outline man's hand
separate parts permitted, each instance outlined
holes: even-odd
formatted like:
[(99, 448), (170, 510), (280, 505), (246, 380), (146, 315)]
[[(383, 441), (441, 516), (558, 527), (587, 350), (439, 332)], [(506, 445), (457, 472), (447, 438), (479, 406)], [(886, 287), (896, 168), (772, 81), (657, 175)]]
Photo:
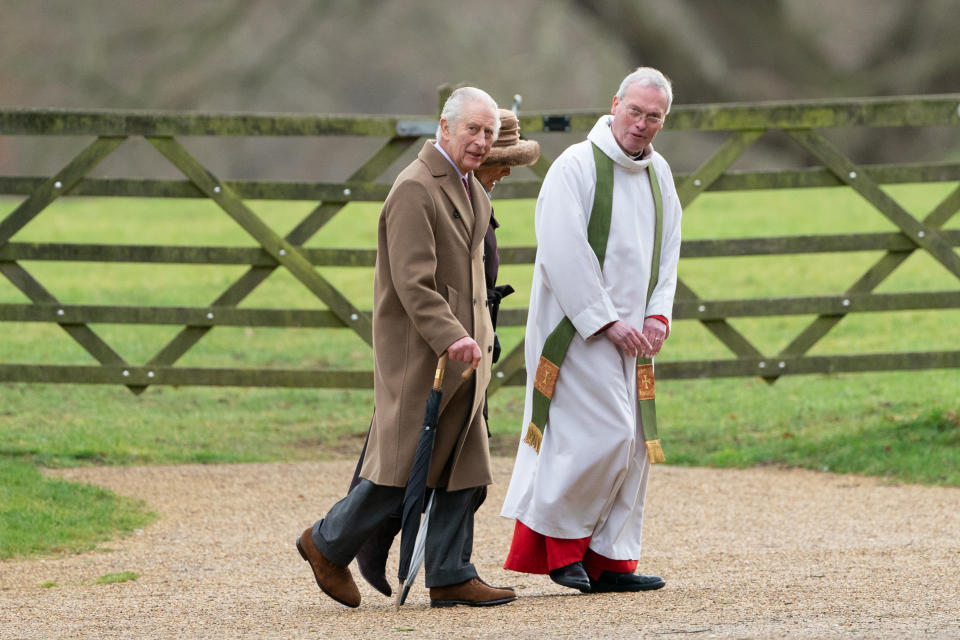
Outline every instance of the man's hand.
[(644, 322), (642, 333), (650, 347), (646, 352), (641, 348), (641, 355), (647, 358), (652, 358), (658, 354), (662, 347), (663, 343), (666, 338), (666, 327), (663, 322), (656, 318), (652, 317), (647, 317)]
[(470, 363), (472, 369), (476, 369), (479, 365), (482, 355), (481, 351), (477, 343), (468, 336), (459, 339), (449, 346), (447, 350), (450, 359), (461, 362), (466, 362)]
[(635, 328), (628, 324), (619, 320), (614, 322), (604, 330), (603, 335), (612, 342), (625, 354), (632, 357), (636, 357), (638, 353), (642, 353), (649, 352), (652, 348), (648, 338)]

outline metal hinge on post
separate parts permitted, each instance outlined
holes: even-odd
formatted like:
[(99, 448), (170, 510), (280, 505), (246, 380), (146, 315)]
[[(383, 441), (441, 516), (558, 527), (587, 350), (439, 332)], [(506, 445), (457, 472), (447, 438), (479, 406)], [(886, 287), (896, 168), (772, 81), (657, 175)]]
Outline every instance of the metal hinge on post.
[(554, 131), (570, 131), (570, 116), (543, 116), (543, 131), (549, 132)]

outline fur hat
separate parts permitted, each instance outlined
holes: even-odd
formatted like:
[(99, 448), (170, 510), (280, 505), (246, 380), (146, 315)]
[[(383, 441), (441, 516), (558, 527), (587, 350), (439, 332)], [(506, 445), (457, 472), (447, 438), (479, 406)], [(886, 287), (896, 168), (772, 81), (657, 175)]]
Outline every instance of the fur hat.
[(510, 110), (500, 108), (499, 112), (501, 124), (499, 134), (482, 166), (498, 165), (517, 166), (526, 166), (534, 164), (539, 158), (540, 151), (539, 142), (532, 140), (521, 140), (519, 136), (519, 124), (517, 116)]

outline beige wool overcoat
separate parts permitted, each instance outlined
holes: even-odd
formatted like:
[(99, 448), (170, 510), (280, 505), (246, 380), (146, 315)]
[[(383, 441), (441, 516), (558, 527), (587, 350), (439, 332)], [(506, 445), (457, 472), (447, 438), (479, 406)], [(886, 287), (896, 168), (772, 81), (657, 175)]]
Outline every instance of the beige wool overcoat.
[(442, 386), (443, 398), (427, 486), (458, 490), (492, 483), (486, 423), (481, 410), (491, 373), (493, 330), (486, 305), (486, 289), (483, 266), (483, 240), (491, 214), (491, 205), (479, 182), (471, 175), (472, 203), (455, 169), (428, 140), (414, 161), (400, 173), (386, 199), (380, 215), (374, 287), (373, 333), (374, 363), (374, 415), (360, 476), (376, 484), (405, 487), (422, 427), (426, 401), (433, 382), (438, 358), (453, 342), (468, 335), (476, 339), (483, 357), (477, 372), (465, 381), (460, 377), (468, 365), (450, 360)]

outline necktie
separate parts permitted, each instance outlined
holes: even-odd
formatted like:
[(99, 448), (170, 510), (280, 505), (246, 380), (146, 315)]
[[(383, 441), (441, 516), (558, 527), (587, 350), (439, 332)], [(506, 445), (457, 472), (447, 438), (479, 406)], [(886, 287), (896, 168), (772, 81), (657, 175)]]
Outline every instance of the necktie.
[(469, 177), (465, 176), (462, 179), (468, 198), (469, 201), (472, 201), (472, 196), (468, 178)]

